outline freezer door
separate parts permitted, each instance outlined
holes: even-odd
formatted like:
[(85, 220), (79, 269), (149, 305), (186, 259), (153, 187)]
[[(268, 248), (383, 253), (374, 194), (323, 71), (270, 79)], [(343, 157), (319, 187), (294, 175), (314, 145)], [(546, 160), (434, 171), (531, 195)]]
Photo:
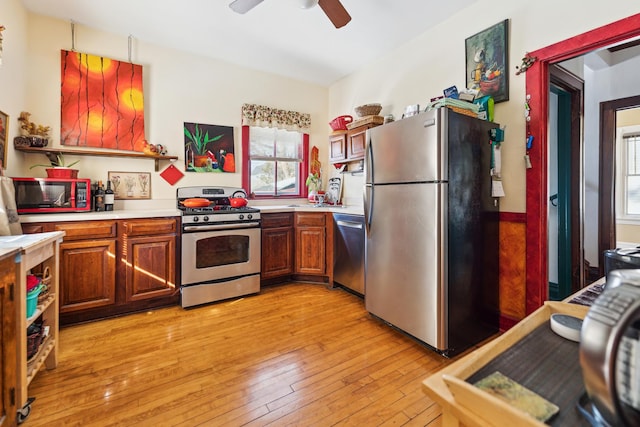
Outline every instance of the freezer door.
[(367, 149), (365, 153), (365, 183), (383, 183), (434, 182), (446, 180), (446, 174), (447, 156), (445, 132), (441, 131), (447, 116), (441, 114), (440, 109), (423, 113), (367, 130)]
[(370, 194), (369, 221), (366, 228), (365, 263), (365, 306), (369, 312), (437, 349), (443, 350), (447, 348), (447, 297), (446, 293), (447, 273), (444, 256), (447, 243), (446, 225), (444, 220), (447, 216), (444, 200), (447, 188), (447, 183), (431, 184), (378, 185), (365, 188)]

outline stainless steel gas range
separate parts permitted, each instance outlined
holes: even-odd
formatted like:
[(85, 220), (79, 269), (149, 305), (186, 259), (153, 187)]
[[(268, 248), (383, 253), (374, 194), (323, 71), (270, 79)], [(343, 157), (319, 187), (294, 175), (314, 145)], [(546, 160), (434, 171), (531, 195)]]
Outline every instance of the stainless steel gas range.
[(177, 189), (177, 199), (178, 209), (182, 211), (182, 225), (181, 304), (183, 308), (259, 292), (260, 288), (261, 247), (260, 210), (246, 206), (235, 208), (230, 205), (230, 198), (239, 192), (245, 193), (240, 189), (229, 187), (185, 187)]

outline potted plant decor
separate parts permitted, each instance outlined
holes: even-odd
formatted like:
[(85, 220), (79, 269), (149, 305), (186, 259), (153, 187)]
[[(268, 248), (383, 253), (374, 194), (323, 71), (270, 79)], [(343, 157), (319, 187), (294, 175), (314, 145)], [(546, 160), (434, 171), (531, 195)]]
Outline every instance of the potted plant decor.
[(321, 181), (320, 177), (318, 173), (310, 173), (306, 180), (306, 185), (308, 188), (308, 200), (312, 203), (316, 203), (318, 194), (319, 194), (319, 189), (321, 185)]
[(56, 160), (51, 160), (51, 164), (40, 164), (32, 165), (30, 169), (37, 167), (44, 167), (47, 174), (47, 177), (52, 178), (65, 178), (63, 179), (77, 178), (79, 170), (70, 168), (79, 162), (79, 159), (67, 165), (61, 152), (56, 155)]

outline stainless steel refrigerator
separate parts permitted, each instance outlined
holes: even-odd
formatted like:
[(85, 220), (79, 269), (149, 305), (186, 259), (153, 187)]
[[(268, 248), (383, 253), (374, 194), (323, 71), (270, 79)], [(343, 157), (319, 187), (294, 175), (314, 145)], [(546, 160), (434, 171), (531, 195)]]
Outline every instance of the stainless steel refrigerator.
[(440, 108), (368, 130), (365, 163), (364, 209), (366, 234), (365, 255), (365, 306), (370, 313), (448, 356), (463, 350), (498, 332), (499, 321), (498, 298), (498, 246), (499, 216), (498, 199), (491, 196), (491, 176), (492, 150), (489, 137), (490, 129), (499, 125)]

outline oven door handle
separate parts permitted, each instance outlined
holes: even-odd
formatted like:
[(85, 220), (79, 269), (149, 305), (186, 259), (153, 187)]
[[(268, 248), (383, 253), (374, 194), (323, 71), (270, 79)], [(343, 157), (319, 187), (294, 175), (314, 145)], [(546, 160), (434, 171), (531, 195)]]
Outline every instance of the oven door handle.
[(225, 224), (209, 225), (187, 226), (183, 226), (183, 231), (210, 231), (230, 229), (251, 228), (255, 228), (259, 227), (260, 223), (258, 222), (241, 222), (243, 223)]

